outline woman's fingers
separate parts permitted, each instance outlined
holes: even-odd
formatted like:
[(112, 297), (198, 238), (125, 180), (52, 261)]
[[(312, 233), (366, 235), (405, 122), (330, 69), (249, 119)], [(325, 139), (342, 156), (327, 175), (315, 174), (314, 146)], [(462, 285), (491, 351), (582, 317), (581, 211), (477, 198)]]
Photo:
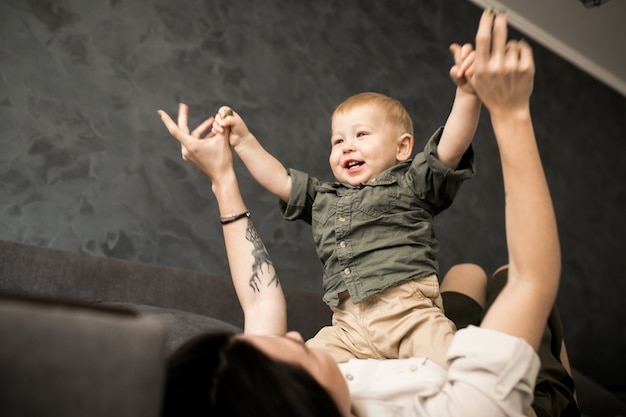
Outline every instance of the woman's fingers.
[(494, 17), (493, 10), (490, 8), (483, 12), (479, 24), (475, 39), (475, 44), (476, 64), (481, 67), (486, 66), (490, 59), (491, 55), (491, 47)]
[(188, 107), (187, 105), (183, 103), (179, 103), (178, 116), (178, 125), (180, 129), (184, 132), (188, 134), (189, 133), (188, 122)]
[(184, 134), (179, 127), (165, 111), (159, 109), (158, 113), (160, 116), (162, 121), (168, 130), (171, 135), (182, 143), (184, 139), (185, 135)]
[(532, 49), (530, 45), (525, 41), (523, 40), (518, 42), (519, 48), (520, 49), (519, 56), (519, 66), (524, 70), (529, 72), (530, 74), (534, 75), (535, 71), (535, 67)]
[[(178, 140), (181, 146), (181, 155), (183, 160), (187, 161), (188, 151), (184, 143), (188, 143), (188, 134), (182, 131), (182, 130), (172, 119), (165, 111), (159, 109), (158, 113), (160, 116), (162, 121), (170, 133), (174, 138)], [(180, 112), (178, 119), (180, 124)]]
[[(181, 122), (181, 116), (180, 111), (178, 117), (178, 125), (164, 110), (159, 110), (158, 113), (171, 136), (178, 140), (182, 147), (186, 149), (187, 148), (192, 147), (196, 138), (191, 137), (188, 132), (184, 131), (180, 126)], [(186, 122), (187, 113), (188, 112), (184, 111), (183, 120), (183, 126), (186, 127), (185, 120)]]
[(215, 117), (210, 117), (204, 121), (197, 127), (192, 131), (191, 136), (192, 136), (198, 139), (205, 135), (206, 132), (209, 131), (209, 134), (205, 137), (210, 137), (215, 135), (215, 132), (211, 131), (215, 121)]
[(510, 70), (516, 70), (518, 66), (519, 61), (520, 53), (517, 41), (511, 40), (506, 43), (504, 53), (504, 65), (505, 69)]
[(504, 65), (505, 71), (524, 73), (534, 75), (534, 62), (530, 45), (525, 41), (519, 41), (511, 40), (506, 44)]
[(499, 13), (495, 15), (493, 22), (493, 26), (491, 46), (491, 56), (493, 60), (494, 56), (497, 59), (503, 59), (506, 51), (507, 39), (508, 34), (507, 23), (507, 17), (505, 13)]
[(507, 47), (507, 38), (508, 34), (507, 25), (507, 17), (506, 13), (495, 13), (489, 8), (483, 12), (481, 17), (475, 40), (476, 46), (475, 52), (476, 56), (476, 64), (481, 68), (491, 63), (498, 65), (504, 60)]

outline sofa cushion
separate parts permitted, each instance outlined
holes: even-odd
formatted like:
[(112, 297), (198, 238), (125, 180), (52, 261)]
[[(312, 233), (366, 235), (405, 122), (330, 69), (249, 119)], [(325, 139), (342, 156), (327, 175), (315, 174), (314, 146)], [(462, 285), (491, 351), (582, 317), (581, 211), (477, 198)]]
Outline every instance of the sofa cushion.
[(0, 297), (0, 388), (1, 413), (4, 417), (77, 416), (106, 417), (159, 416), (164, 376), (165, 343), (162, 326), (156, 320), (137, 316), (126, 311), (100, 308), (70, 302)]
[(136, 312), (139, 316), (153, 319), (161, 324), (165, 332), (167, 354), (171, 353), (185, 342), (201, 334), (206, 333), (226, 331), (236, 333), (241, 333), (241, 329), (229, 323), (199, 314), (173, 309), (139, 304), (115, 302), (100, 303), (107, 306), (129, 309)]

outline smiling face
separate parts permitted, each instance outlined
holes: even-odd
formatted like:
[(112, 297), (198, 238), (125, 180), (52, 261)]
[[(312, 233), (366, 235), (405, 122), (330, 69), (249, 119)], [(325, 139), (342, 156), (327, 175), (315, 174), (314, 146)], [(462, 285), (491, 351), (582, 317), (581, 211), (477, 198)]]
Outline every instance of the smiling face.
[(392, 122), (380, 104), (366, 101), (335, 112), (332, 122), (331, 151), (329, 161), (333, 173), (337, 181), (355, 186), (368, 181), (375, 176), (398, 163), (409, 159), (412, 149), (412, 135), (401, 124)]
[(304, 343), (302, 336), (297, 332), (289, 332), (284, 336), (269, 336), (245, 334), (236, 337), (247, 341), (266, 354), (274, 359), (298, 365), (305, 369), (318, 383), (324, 387), (335, 401), (344, 416), (350, 416), (350, 397), (347, 385), (344, 378), (335, 362), (329, 354), (320, 349), (308, 348)]

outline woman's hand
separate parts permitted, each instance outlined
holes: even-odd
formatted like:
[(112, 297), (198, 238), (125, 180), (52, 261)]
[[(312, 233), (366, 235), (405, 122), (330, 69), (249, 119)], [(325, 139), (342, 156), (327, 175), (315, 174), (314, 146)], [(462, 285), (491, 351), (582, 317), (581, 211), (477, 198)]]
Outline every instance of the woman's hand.
[(228, 130), (222, 134), (218, 134), (212, 130), (215, 118), (211, 117), (204, 121), (190, 133), (188, 126), (188, 106), (181, 103), (179, 107), (177, 124), (165, 111), (159, 110), (158, 112), (163, 122), (172, 136), (180, 142), (182, 158), (194, 166), (209, 177), (214, 183), (228, 174), (234, 174), (232, 154), (228, 142)]
[(524, 41), (507, 41), (507, 15), (502, 13), (495, 14), (491, 11), (485, 11), (481, 18), (475, 41), (476, 43), (475, 56), (473, 64), (466, 72), (466, 77), (483, 103), (488, 109), (492, 116), (496, 113), (520, 110), (528, 111), (530, 94), (532, 93), (535, 70), (531, 47)]

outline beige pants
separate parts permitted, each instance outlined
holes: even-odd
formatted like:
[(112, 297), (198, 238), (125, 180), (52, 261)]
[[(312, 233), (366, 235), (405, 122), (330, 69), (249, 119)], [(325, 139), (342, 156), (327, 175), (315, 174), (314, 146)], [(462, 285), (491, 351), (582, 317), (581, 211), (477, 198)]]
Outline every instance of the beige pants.
[(445, 316), (437, 278), (433, 275), (408, 282), (368, 297), (357, 304), (353, 304), (346, 291), (340, 295), (340, 304), (336, 307), (331, 307), (333, 313), (332, 326), (323, 327), (311, 340), (307, 341), (307, 346), (321, 348), (329, 352), (338, 363), (347, 362), (350, 358), (365, 359), (386, 359), (416, 357), (427, 357), (447, 369), (444, 358), (456, 329), (455, 324)]

